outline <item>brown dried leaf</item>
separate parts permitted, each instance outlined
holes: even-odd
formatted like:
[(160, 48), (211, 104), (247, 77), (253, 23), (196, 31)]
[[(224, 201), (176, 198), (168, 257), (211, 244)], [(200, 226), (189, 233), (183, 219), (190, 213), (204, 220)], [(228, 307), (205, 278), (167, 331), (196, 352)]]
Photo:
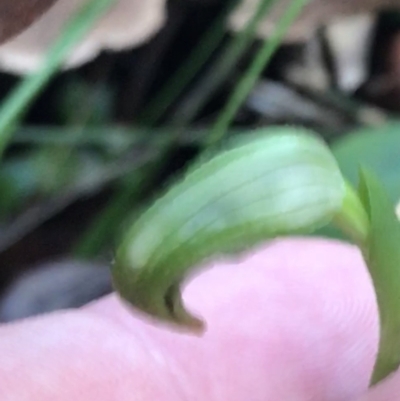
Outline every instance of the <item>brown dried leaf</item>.
[[(300, 42), (309, 39), (316, 29), (321, 26), (341, 18), (348, 15), (363, 14), (388, 9), (400, 9), (400, 0), (311, 0), (305, 8), (296, 22), (292, 25), (286, 38), (286, 41), (293, 42)], [(235, 30), (243, 29), (242, 28), (253, 14), (256, 7), (260, 0), (244, 0), (235, 11), (230, 18), (230, 26)], [(272, 32), (275, 26), (276, 22), (293, 0), (278, 0), (271, 12), (260, 25), (258, 32), (259, 36), (264, 37), (268, 37)]]
[[(109, 11), (105, 14), (77, 47), (73, 50), (65, 64), (66, 67), (73, 67), (88, 61), (93, 58), (104, 49), (119, 49), (137, 46), (144, 42), (157, 32), (162, 26), (166, 17), (165, 0), (115, 0)], [(24, 73), (34, 70), (41, 63), (43, 56), (60, 34), (64, 26), (70, 19), (88, 0), (56, 0), (55, 4), (20, 35), (16, 36), (0, 46), (0, 69), (12, 72)], [(18, 0), (18, 2), (28, 2), (34, 0)]]
[(53, 5), (58, 0), (0, 0), (0, 43), (1, 43), (23, 31), (28, 27), (39, 17)]

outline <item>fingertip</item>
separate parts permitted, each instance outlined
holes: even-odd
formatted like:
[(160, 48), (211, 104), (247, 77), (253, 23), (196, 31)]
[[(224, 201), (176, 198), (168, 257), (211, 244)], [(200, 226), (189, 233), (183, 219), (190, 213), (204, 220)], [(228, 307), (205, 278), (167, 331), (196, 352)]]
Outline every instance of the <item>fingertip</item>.
[[(5, 372), (10, 381), (0, 385), (0, 394), (14, 385), (19, 395), (23, 391), (37, 394), (41, 400), (53, 399), (66, 400), (72, 398), (106, 400), (114, 399), (127, 400), (134, 395), (145, 401), (156, 399), (168, 400), (200, 399), (241, 401), (248, 398), (250, 388), (252, 400), (279, 399), (315, 400), (353, 399), (366, 391), (377, 345), (377, 316), (371, 283), (357, 248), (342, 243), (323, 240), (298, 238), (274, 241), (238, 259), (211, 264), (188, 283), (183, 294), (187, 308), (202, 317), (208, 325), (204, 335), (195, 336), (148, 318), (125, 303), (115, 294), (75, 311), (54, 314), (17, 325), (7, 333), (8, 343), (3, 342), (2, 367), (15, 365), (15, 373)], [(38, 386), (38, 377), (46, 379), (51, 386)], [(27, 390), (21, 389), (19, 383), (25, 383)]]
[[(174, 327), (158, 323), (141, 316), (140, 321), (146, 333), (180, 369), (182, 377), (188, 377), (189, 384), (194, 376), (198, 389), (207, 386), (210, 370), (219, 376), (220, 381), (216, 385), (225, 387), (221, 390), (226, 399), (237, 400), (245, 399), (249, 387), (255, 388), (254, 399), (286, 399), (294, 394), (299, 399), (332, 399), (333, 393), (339, 399), (355, 397), (366, 390), (376, 354), (378, 336), (377, 311), (372, 284), (360, 253), (356, 247), (342, 242), (319, 239), (293, 238), (273, 241), (238, 259), (228, 259), (210, 264), (186, 285), (183, 298), (188, 309), (205, 320), (208, 328), (202, 337), (184, 334)], [(119, 318), (125, 326), (138, 317), (134, 315), (122, 314)], [(113, 318), (119, 307), (114, 304)]]

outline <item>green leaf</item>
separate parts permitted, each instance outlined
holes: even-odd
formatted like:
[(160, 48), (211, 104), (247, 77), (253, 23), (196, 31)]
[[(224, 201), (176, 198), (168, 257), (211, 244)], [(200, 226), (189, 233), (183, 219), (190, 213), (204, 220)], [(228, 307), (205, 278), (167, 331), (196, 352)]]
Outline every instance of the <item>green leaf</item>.
[(364, 128), (350, 133), (332, 145), (332, 152), (337, 160), (343, 174), (353, 185), (357, 186), (360, 165), (364, 166), (375, 173), (385, 187), (391, 201), (397, 202), (400, 198), (400, 122), (392, 122), (382, 127), (376, 128)]
[(400, 364), (400, 224), (396, 217), (393, 205), (379, 179), (367, 170), (362, 170), (360, 177), (359, 195), (370, 220), (370, 228), (368, 237), (362, 249), (375, 289), (380, 315), (380, 342), (378, 355), (371, 383), (376, 383), (398, 368)]
[[(349, 133), (334, 143), (331, 148), (334, 155), (345, 178), (353, 185), (357, 187), (359, 176), (359, 169), (361, 164), (375, 173), (385, 188), (391, 201), (397, 203), (400, 199), (400, 122), (395, 121), (381, 127), (367, 128), (363, 128)], [(328, 226), (314, 233), (314, 235), (340, 239), (346, 239), (342, 232), (336, 229), (336, 227)]]

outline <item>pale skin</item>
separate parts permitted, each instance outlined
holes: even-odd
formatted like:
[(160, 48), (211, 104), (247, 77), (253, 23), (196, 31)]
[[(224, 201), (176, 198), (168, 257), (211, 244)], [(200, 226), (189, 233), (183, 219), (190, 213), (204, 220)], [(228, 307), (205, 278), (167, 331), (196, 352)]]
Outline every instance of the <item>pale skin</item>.
[(0, 400), (5, 401), (92, 401), (154, 401), (272, 401), (392, 401), (400, 392), (400, 374), (395, 374), (371, 390), (368, 385), (378, 341), (378, 319), (373, 289), (366, 269), (357, 248), (342, 243), (311, 239), (291, 239), (275, 242), (237, 264), (221, 263), (202, 273), (190, 283), (185, 292), (187, 306), (206, 320), (208, 328), (204, 336), (198, 337), (181, 334), (169, 328), (151, 323), (142, 316), (128, 309), (113, 295), (78, 310), (52, 314), (0, 327)]

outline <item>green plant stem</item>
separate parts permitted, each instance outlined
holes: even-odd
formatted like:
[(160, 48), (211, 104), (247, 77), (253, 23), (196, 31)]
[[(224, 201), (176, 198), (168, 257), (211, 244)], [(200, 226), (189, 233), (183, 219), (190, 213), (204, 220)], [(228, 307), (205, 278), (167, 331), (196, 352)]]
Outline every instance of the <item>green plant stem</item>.
[(262, 48), (258, 53), (248, 70), (235, 88), (234, 92), (219, 117), (211, 133), (208, 138), (208, 143), (211, 144), (218, 142), (224, 135), (238, 110), (249, 94), (257, 80), (279, 46), (289, 28), (309, 1), (310, 0), (293, 0), (279, 21), (271, 37), (266, 40)]
[(16, 126), (29, 106), (43, 88), (59, 69), (70, 52), (79, 42), (94, 24), (105, 12), (115, 0), (90, 0), (72, 20), (48, 53), (41, 67), (34, 73), (26, 77), (4, 102), (0, 112), (0, 157), (3, 155), (4, 151), (10, 140)]
[(222, 53), (213, 64), (210, 69), (191, 92), (193, 92), (187, 98), (192, 99), (186, 102), (174, 113), (173, 120), (173, 125), (180, 127), (185, 127), (193, 120), (201, 108), (205, 105), (208, 100), (218, 89), (233, 69), (254, 38), (258, 27), (269, 11), (276, 0), (260, 0), (255, 12), (247, 23), (244, 29), (240, 31), (231, 39)]
[(140, 117), (140, 121), (146, 121), (146, 124), (152, 126), (159, 120), (176, 98), (182, 93), (185, 88), (194, 78), (221, 43), (226, 31), (225, 23), (227, 16), (241, 0), (229, 0), (226, 6), (222, 11), (221, 14), (213, 24), (207, 31), (202, 39), (189, 56), (157, 94), (147, 107)]

